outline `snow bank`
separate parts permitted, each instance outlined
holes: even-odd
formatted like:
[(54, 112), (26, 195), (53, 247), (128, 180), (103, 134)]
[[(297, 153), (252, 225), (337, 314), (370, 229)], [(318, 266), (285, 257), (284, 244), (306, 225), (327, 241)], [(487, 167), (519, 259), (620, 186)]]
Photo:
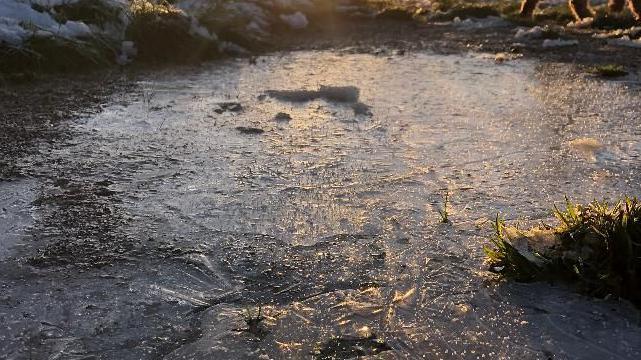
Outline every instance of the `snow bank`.
[[(18, 46), (34, 36), (47, 37), (53, 36), (68, 39), (78, 39), (101, 35), (107, 35), (108, 31), (96, 24), (92, 24), (82, 21), (66, 20), (58, 13), (58, 9), (79, 4), (81, 0), (1, 0), (0, 5), (0, 43), (7, 43), (11, 45)], [(106, 8), (113, 8), (115, 13), (126, 8), (126, 0), (95, 0)], [(116, 16), (112, 21), (122, 23), (125, 17)]]
[[(37, 31), (46, 31), (61, 37), (70, 38), (76, 38), (90, 36), (92, 32), (88, 25), (82, 22), (74, 21), (68, 21), (61, 23), (55, 20), (50, 13), (43, 12), (39, 12), (33, 9), (30, 3), (19, 2), (18, 0), (3, 0), (0, 4), (0, 42), (4, 41), (10, 44), (18, 45), (34, 34)], [(62, 0), (38, 0), (34, 3), (44, 6), (51, 6), (51, 4), (60, 5)]]

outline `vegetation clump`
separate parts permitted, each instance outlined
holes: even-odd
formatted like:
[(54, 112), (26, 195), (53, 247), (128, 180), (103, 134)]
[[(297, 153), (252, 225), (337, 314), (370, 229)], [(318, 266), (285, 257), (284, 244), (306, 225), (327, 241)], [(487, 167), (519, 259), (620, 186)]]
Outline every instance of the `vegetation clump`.
[(119, 4), (105, 1), (85, 0), (79, 0), (75, 2), (66, 2), (53, 6), (53, 10), (52, 14), (61, 24), (69, 20), (76, 21), (81, 21), (87, 24), (93, 24), (102, 27), (119, 20), (123, 19), (125, 15), (125, 8)]
[(27, 41), (24, 47), (8, 46), (0, 46), (0, 73), (39, 72), (68, 72), (80, 70), (86, 70), (109, 64), (111, 58), (115, 57), (115, 50), (99, 40), (95, 38), (83, 40), (71, 40), (60, 37), (45, 38), (33, 37)]
[(539, 22), (545, 22), (547, 21), (558, 24), (562, 24), (564, 25), (576, 20), (570, 9), (566, 3), (562, 3), (557, 5), (549, 6), (538, 11), (534, 13), (533, 20), (538, 23)]
[(596, 66), (590, 69), (590, 72), (596, 75), (604, 77), (617, 77), (626, 76), (628, 73), (622, 65), (612, 64), (602, 65)]
[(641, 202), (636, 198), (625, 198), (612, 205), (605, 202), (594, 201), (586, 205), (575, 204), (566, 200), (566, 210), (555, 209), (554, 213), (560, 224), (555, 227), (544, 225), (524, 231), (513, 226), (508, 226), (497, 216), (494, 226), (495, 232), (490, 245), (484, 248), (491, 270), (521, 281), (550, 280), (563, 280), (577, 284), (579, 291), (598, 297), (619, 296), (630, 300), (641, 307)]
[(157, 4), (141, 0), (133, 1), (131, 6), (132, 18), (126, 32), (126, 38), (134, 42), (137, 48), (137, 58), (142, 61), (161, 62), (186, 62), (200, 60), (215, 56), (218, 50), (215, 42), (208, 38), (194, 33), (191, 19), (182, 12), (167, 2)]

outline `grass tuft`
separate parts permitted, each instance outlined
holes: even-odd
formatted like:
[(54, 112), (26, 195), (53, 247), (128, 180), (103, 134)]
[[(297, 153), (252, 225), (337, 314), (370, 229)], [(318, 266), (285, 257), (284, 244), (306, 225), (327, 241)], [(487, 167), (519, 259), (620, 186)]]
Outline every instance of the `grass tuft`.
[(566, 199), (565, 209), (554, 208), (554, 213), (559, 223), (557, 227), (542, 226), (523, 231), (515, 227), (508, 226), (497, 216), (494, 226), (495, 234), (490, 240), (490, 244), (484, 248), (491, 270), (521, 281), (548, 280), (563, 280), (575, 283), (580, 291), (597, 297), (618, 296), (629, 299), (638, 306), (641, 306), (641, 204), (638, 199), (627, 197), (611, 205), (606, 202), (594, 201), (586, 205), (576, 204)]
[(441, 223), (448, 223), (450, 222), (449, 217), (449, 213), (448, 209), (450, 197), (449, 191), (447, 191), (443, 196), (443, 208), (438, 210), (439, 214), (441, 218)]
[(243, 318), (247, 327), (239, 330), (246, 332), (256, 335), (261, 335), (265, 333), (265, 330), (262, 325), (265, 318), (262, 314), (262, 307), (259, 306), (256, 310), (249, 308), (245, 309), (243, 313)]

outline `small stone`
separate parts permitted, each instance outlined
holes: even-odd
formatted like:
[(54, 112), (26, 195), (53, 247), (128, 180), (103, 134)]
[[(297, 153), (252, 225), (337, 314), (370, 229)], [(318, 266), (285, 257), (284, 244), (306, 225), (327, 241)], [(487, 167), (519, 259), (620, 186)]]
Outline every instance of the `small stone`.
[(240, 126), (235, 129), (244, 134), (261, 134), (265, 132), (264, 130), (259, 128), (249, 127)]
[(279, 113), (275, 115), (274, 120), (279, 121), (288, 121), (292, 120), (292, 118), (290, 114), (282, 112), (279, 112)]
[(219, 108), (215, 109), (214, 112), (221, 114), (224, 112), (239, 112), (243, 110), (243, 108), (241, 104), (237, 102), (224, 102), (218, 104)]

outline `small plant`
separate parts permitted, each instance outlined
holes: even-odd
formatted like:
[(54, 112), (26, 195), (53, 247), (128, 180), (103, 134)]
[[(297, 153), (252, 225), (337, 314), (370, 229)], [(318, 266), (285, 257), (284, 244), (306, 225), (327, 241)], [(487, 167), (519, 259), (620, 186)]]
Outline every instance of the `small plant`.
[(246, 325), (246, 327), (238, 331), (242, 331), (257, 335), (265, 334), (265, 330), (262, 326), (263, 322), (265, 318), (262, 314), (262, 307), (259, 306), (256, 310), (249, 308), (245, 309), (242, 315)]
[(448, 223), (450, 222), (449, 217), (449, 213), (448, 208), (450, 195), (448, 190), (447, 190), (443, 196), (443, 208), (438, 210), (441, 220), (442, 223)]
[(599, 297), (614, 295), (629, 299), (637, 305), (641, 307), (641, 202), (636, 198), (625, 198), (612, 205), (605, 202), (594, 201), (586, 205), (575, 204), (566, 199), (565, 209), (561, 210), (554, 206), (554, 214), (560, 223), (557, 227), (539, 226), (525, 231), (506, 225), (498, 215), (494, 224), (495, 233), (490, 240), (490, 245), (483, 247), (491, 270), (516, 279), (525, 281), (561, 279), (577, 284), (580, 291)]
[(602, 65), (596, 66), (590, 69), (590, 72), (596, 75), (604, 77), (617, 77), (626, 76), (628, 73), (622, 65), (612, 64), (608, 64), (606, 65)]

